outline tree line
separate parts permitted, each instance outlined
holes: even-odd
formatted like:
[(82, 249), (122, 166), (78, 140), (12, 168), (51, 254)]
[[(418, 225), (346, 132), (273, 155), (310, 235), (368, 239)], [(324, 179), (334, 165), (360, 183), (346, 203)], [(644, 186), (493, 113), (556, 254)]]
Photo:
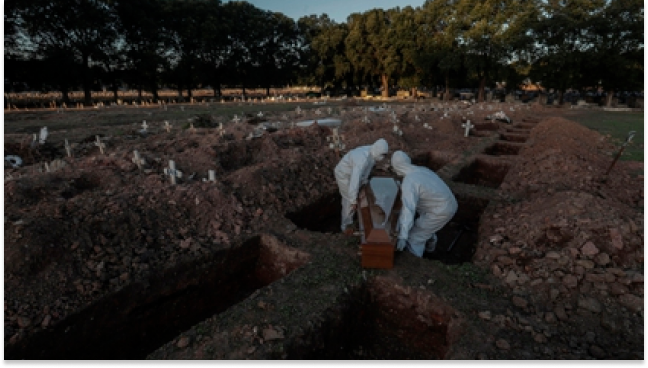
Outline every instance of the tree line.
[(140, 91), (149, 91), (157, 101), (160, 87), (172, 88), (191, 97), (193, 89), (211, 87), (218, 97), (223, 87), (267, 88), (299, 83), (344, 90), (360, 86), (380, 86), (383, 94), (387, 94), (391, 86), (409, 89), (423, 86), (470, 87), (478, 89), (477, 100), (483, 101), (485, 88), (499, 81), (514, 87), (529, 79), (563, 94), (567, 89), (643, 90), (643, 0), (429, 0), (419, 7), (376, 9), (350, 15), (345, 23), (335, 22), (325, 14), (305, 16), (295, 21), (281, 13), (260, 9), (245, 1), (194, 0), (9, 0), (5, 2), (5, 91), (31, 90), (61, 91), (65, 102), (70, 91), (83, 88), (85, 104), (91, 104), (91, 92), (107, 85), (117, 100), (117, 92), (124, 83)]

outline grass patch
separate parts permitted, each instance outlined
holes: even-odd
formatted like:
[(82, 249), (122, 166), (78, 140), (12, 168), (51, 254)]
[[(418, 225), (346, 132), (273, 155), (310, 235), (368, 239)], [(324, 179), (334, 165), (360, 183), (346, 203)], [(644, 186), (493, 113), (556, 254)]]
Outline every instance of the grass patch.
[(644, 162), (644, 117), (643, 112), (617, 112), (593, 110), (570, 112), (568, 118), (602, 134), (611, 136), (613, 142), (620, 147), (627, 137), (628, 132), (633, 131), (637, 132), (630, 144), (626, 147), (620, 160), (637, 161)]

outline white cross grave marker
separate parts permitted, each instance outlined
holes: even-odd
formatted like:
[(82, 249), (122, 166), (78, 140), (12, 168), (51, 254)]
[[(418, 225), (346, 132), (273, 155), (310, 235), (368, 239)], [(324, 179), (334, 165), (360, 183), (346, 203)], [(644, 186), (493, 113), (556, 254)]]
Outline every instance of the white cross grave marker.
[(105, 143), (102, 143), (100, 138), (97, 134), (96, 136), (96, 142), (94, 144), (99, 147), (101, 154), (104, 154)]
[(300, 106), (297, 106), (296, 110), (295, 110), (298, 116), (299, 115), (300, 115), (302, 110), (301, 110)]
[(132, 162), (136, 164), (137, 165), (139, 170), (141, 170), (143, 165), (145, 164), (145, 161), (141, 156), (137, 150), (134, 150), (133, 152), (134, 158), (133, 156)]
[(147, 130), (148, 126), (145, 119), (144, 121), (143, 119), (142, 128), (140, 131), (140, 132), (145, 134), (146, 132), (147, 134)]
[(219, 134), (221, 138), (224, 136), (224, 129), (222, 121), (220, 124), (219, 122)]
[(235, 114), (233, 120), (236, 123), (234, 124), (238, 124), (239, 123), (241, 119), (238, 117), (239, 116)]
[(177, 178), (182, 178), (182, 172), (176, 169), (176, 165), (174, 161), (173, 160), (169, 160), (169, 168), (165, 168), (164, 171), (164, 175), (169, 175), (171, 183), (171, 184), (175, 185), (177, 182)]
[(171, 130), (171, 126), (168, 121), (165, 120), (164, 122), (165, 128), (168, 134)]
[(67, 139), (65, 139), (65, 147), (67, 154), (68, 157), (71, 157), (72, 156), (71, 151), (71, 145), (70, 147), (69, 143)]
[(44, 144), (46, 141), (48, 135), (48, 131), (47, 127), (43, 127), (40, 131), (39, 142), (40, 144)]
[(345, 145), (342, 141), (344, 138), (344, 136), (338, 134), (338, 128), (333, 128), (333, 135), (327, 137), (327, 141), (332, 142), (329, 144), (329, 148), (335, 150), (337, 158), (340, 156), (339, 151), (345, 149)]
[(257, 115), (260, 119), (261, 118), (263, 117), (263, 114), (261, 110)]
[(473, 126), (470, 122), (470, 120), (467, 120), (466, 123), (462, 124), (462, 128), (463, 126), (465, 129), (465, 137), (468, 137), (470, 129), (474, 128), (474, 124)]

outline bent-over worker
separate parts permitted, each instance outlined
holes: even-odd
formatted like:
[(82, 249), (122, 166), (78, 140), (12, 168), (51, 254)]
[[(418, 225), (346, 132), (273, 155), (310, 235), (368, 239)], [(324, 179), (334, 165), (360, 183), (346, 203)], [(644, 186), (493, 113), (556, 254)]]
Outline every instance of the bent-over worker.
[[(401, 151), (397, 151), (392, 155), (391, 164), (395, 172), (400, 176), (404, 176), (401, 187), (401, 193), (402, 207), (397, 226), (398, 236), (397, 248), (400, 252), (407, 247), (409, 251), (418, 257), (422, 257), (424, 252), (433, 252), (436, 247), (437, 239), (436, 232), (448, 223), (457, 211), (458, 205), (456, 199), (450, 189), (438, 175), (428, 168), (411, 164), (410, 156)], [(420, 216), (415, 220), (416, 212)]]
[(383, 160), (388, 151), (388, 145), (387, 141), (381, 138), (370, 146), (360, 146), (348, 152), (335, 167), (335, 176), (342, 199), (342, 209), (341, 228), (344, 233), (347, 227), (353, 223), (353, 216), (357, 208), (357, 204), (358, 194), (360, 187), (368, 182), (368, 178), (375, 163)]

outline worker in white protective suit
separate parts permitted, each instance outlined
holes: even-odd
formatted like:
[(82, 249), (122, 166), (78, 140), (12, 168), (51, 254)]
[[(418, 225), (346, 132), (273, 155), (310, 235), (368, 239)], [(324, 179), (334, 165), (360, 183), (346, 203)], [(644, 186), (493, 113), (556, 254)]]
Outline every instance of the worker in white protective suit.
[(342, 199), (342, 205), (341, 228), (344, 233), (347, 227), (353, 223), (353, 216), (357, 208), (358, 193), (361, 186), (367, 183), (371, 171), (375, 163), (383, 160), (388, 152), (388, 145), (387, 141), (381, 138), (370, 146), (360, 146), (348, 152), (337, 165), (334, 172)]
[[(393, 170), (400, 176), (404, 177), (401, 186), (401, 193), (402, 207), (397, 226), (398, 235), (397, 248), (400, 252), (406, 248), (417, 257), (422, 257), (424, 252), (433, 252), (436, 247), (437, 239), (436, 232), (448, 223), (457, 211), (458, 205), (455, 197), (449, 188), (440, 177), (431, 170), (425, 167), (413, 165), (409, 156), (401, 151), (396, 151), (392, 156), (391, 163)], [(415, 216), (418, 212), (419, 217), (415, 220)]]

